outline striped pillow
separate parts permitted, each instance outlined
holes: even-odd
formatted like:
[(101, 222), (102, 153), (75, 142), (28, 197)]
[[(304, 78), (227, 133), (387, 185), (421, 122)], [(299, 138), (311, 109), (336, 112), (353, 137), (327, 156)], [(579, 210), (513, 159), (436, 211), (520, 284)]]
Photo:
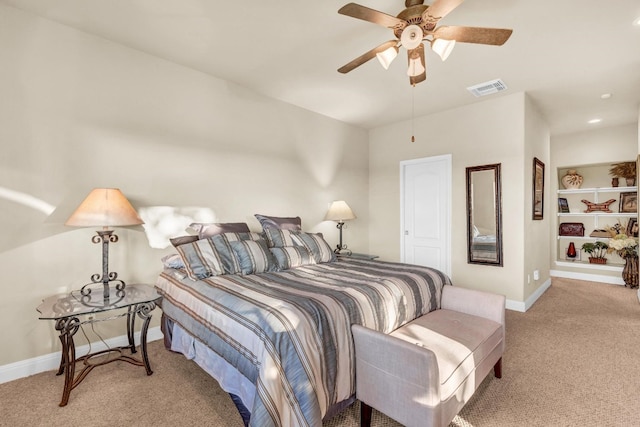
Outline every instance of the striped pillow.
[(232, 232), (230, 233), (225, 233), (216, 235), (208, 238), (212, 240), (214, 245), (221, 257), (224, 270), (226, 274), (235, 274), (240, 273), (241, 269), (240, 268), (239, 262), (233, 251), (231, 244), (233, 242), (248, 240), (262, 240), (262, 235), (254, 232)]
[(301, 217), (284, 217), (268, 216), (259, 214), (254, 215), (260, 223), (264, 231), (268, 228), (284, 229), (297, 231), (302, 230), (301, 221)]
[(239, 264), (239, 272), (243, 275), (273, 271), (277, 271), (278, 267), (277, 262), (269, 250), (264, 240), (242, 240), (229, 242), (232, 248), (235, 256)]
[(197, 280), (212, 276), (215, 276), (224, 274), (224, 270), (221, 256), (210, 239), (203, 239), (195, 242), (184, 244), (176, 247), (186, 267), (188, 277), (193, 280)]
[(274, 247), (269, 249), (274, 256), (280, 270), (284, 270), (311, 264), (316, 264), (315, 259), (307, 248), (303, 246), (287, 246), (283, 247)]
[(299, 232), (284, 229), (270, 228), (265, 228), (264, 231), (267, 241), (269, 247), (276, 247), (295, 246), (291, 236)]
[(336, 260), (336, 256), (329, 245), (324, 239), (321, 233), (306, 233), (303, 232), (292, 235), (292, 239), (296, 245), (306, 247), (312, 255), (316, 263), (321, 263), (332, 262)]

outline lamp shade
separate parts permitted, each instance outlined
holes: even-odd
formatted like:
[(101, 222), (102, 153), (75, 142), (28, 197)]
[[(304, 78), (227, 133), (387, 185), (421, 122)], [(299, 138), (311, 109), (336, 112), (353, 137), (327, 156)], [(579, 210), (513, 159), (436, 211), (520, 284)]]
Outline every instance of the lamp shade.
[(456, 41), (454, 40), (448, 40), (437, 38), (431, 41), (431, 47), (434, 52), (440, 56), (442, 61), (445, 61), (451, 53), (455, 45)]
[(383, 51), (376, 54), (378, 60), (385, 70), (388, 69), (391, 63), (397, 56), (399, 50), (397, 46), (392, 46), (387, 49)]
[(356, 218), (354, 213), (345, 201), (334, 201), (331, 205), (324, 219), (324, 220), (343, 221), (354, 219)]
[(416, 55), (416, 57), (413, 57), (409, 59), (409, 65), (407, 71), (407, 75), (411, 77), (416, 77), (424, 73), (426, 70), (422, 63), (420, 55)]
[(98, 188), (92, 190), (84, 200), (67, 220), (64, 225), (83, 227), (87, 227), (100, 226), (104, 227), (113, 226), (121, 226), (138, 225), (144, 223), (130, 203), (119, 189), (107, 188)]

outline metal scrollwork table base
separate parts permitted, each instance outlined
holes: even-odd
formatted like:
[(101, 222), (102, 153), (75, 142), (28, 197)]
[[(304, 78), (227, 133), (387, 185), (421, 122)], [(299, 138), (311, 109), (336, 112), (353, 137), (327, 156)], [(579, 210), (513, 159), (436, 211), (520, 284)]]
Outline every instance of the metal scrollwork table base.
[[(107, 298), (104, 298), (102, 292), (94, 292), (87, 294), (76, 291), (47, 298), (37, 309), (42, 320), (55, 320), (55, 328), (58, 332), (62, 347), (62, 353), (60, 365), (56, 375), (66, 375), (60, 407), (67, 405), (71, 391), (80, 384), (93, 368), (117, 361), (124, 361), (137, 366), (143, 366), (149, 376), (152, 372), (147, 352), (147, 332), (152, 313), (160, 296), (153, 287), (146, 285), (134, 284), (118, 290)], [(127, 320), (127, 331), (128, 345), (110, 348), (76, 357), (74, 336), (82, 325), (117, 319), (126, 316)], [(141, 358), (132, 356), (137, 352), (135, 342), (135, 321), (137, 315), (143, 322), (140, 333), (140, 346)], [(96, 313), (121, 310), (111, 316), (96, 318)], [(81, 368), (77, 374), (75, 368)]]

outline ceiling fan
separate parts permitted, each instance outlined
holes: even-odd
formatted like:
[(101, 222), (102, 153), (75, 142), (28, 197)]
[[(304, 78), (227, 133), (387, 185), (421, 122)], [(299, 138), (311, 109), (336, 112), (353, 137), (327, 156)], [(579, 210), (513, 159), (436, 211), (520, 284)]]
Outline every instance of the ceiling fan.
[(396, 17), (370, 8), (353, 3), (349, 3), (339, 9), (338, 13), (377, 24), (392, 29), (396, 39), (385, 42), (348, 63), (337, 70), (341, 73), (348, 73), (376, 56), (385, 70), (397, 55), (401, 46), (407, 50), (408, 62), (408, 68), (407, 72), (412, 86), (426, 80), (426, 66), (423, 41), (429, 42), (431, 49), (439, 55), (444, 62), (457, 42), (493, 45), (502, 45), (507, 41), (512, 33), (512, 29), (504, 29), (460, 26), (441, 26), (436, 28), (437, 23), (463, 2), (463, 0), (436, 0), (430, 5), (424, 5), (424, 0), (405, 0), (405, 8)]

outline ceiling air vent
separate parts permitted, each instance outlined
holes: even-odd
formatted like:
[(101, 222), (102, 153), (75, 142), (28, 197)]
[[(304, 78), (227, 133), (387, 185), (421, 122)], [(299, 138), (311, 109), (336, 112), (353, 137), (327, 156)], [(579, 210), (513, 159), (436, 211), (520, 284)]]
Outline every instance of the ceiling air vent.
[(496, 79), (491, 81), (486, 82), (475, 85), (476, 86), (467, 87), (467, 90), (477, 97), (485, 96), (499, 92), (508, 89), (505, 83), (499, 79)]

